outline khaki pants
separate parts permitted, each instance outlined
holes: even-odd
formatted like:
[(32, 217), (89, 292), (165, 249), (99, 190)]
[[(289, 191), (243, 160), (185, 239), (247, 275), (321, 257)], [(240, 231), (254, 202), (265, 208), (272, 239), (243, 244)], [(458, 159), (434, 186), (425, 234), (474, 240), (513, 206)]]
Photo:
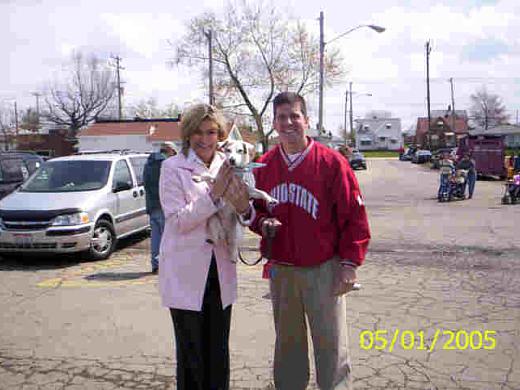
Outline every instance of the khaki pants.
[(345, 295), (337, 297), (333, 296), (333, 290), (339, 265), (335, 258), (316, 267), (299, 267), (274, 264), (270, 272), (270, 287), (276, 335), (274, 362), (274, 382), (277, 390), (305, 390), (309, 380), (309, 366), (306, 315), (309, 323), (313, 345), (318, 386), (322, 390), (352, 389), (351, 368), (348, 356), (347, 341), (346, 306)]

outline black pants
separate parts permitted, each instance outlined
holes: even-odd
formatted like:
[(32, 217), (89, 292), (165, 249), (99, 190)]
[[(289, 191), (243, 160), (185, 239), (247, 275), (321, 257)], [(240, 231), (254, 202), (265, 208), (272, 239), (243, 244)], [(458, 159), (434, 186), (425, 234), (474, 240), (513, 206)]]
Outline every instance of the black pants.
[(177, 367), (177, 390), (228, 390), (230, 374), (229, 355), (229, 337), (231, 314), (231, 305), (224, 310), (222, 308), (221, 296), (215, 257), (213, 255), (205, 290), (201, 312), (188, 310), (170, 309), (175, 332)]

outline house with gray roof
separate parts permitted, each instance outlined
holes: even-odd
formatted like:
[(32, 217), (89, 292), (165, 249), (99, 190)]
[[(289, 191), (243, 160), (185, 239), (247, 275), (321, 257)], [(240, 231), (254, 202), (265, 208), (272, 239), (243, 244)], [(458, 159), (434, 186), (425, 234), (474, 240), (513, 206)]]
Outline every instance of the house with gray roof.
[(504, 136), (504, 142), (507, 148), (520, 148), (520, 126), (514, 125), (504, 124), (506, 125), (500, 125), (486, 129), (479, 127), (469, 131), (469, 135), (480, 135), (484, 134), (495, 135), (499, 135)]
[(401, 132), (401, 118), (391, 118), (372, 116), (370, 117), (356, 120), (355, 132), (356, 146), (357, 150), (399, 150), (403, 144), (403, 140)]

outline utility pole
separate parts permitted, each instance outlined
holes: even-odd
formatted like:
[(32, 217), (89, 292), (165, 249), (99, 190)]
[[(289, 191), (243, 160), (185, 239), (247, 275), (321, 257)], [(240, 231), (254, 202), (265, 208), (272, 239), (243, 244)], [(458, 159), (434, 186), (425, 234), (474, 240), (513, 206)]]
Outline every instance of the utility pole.
[(516, 111), (516, 124), (518, 127), (519, 121), (518, 122), (519, 113), (518, 108)]
[(37, 123), (37, 127), (36, 132), (39, 132), (40, 126), (40, 118), (39, 101), (39, 97), (42, 95), (38, 92), (33, 92), (32, 95), (36, 97), (36, 107)]
[[(344, 118), (344, 140), (345, 146), (347, 143), (347, 122), (348, 104), (348, 97), (349, 91), (348, 88), (345, 92), (345, 99)], [(352, 133), (351, 136), (352, 138)]]
[(353, 103), (352, 86), (352, 82), (349, 82), (349, 92), (350, 102), (349, 100), (350, 108), (350, 113), (349, 117), (350, 121), (350, 129), (352, 135), (354, 131), (353, 124)]
[(428, 145), (428, 149), (431, 149), (431, 121), (430, 100), (430, 95), (429, 74), (429, 57), (431, 50), (430, 43), (428, 40), (426, 43), (426, 68), (427, 76), (426, 74), (427, 92), (427, 99), (428, 121), (428, 130), (427, 137)]
[(324, 15), (323, 11), (320, 11), (320, 20), (319, 18), (320, 26), (320, 41), (319, 45), (320, 55), (319, 81), (319, 119), (318, 128), (320, 135), (323, 130), (323, 100), (324, 66), (324, 50), (325, 46), (324, 37)]
[(18, 120), (18, 116), (17, 103), (15, 99), (14, 103), (15, 119), (15, 131), (17, 137), (18, 135), (19, 125)]
[(125, 68), (121, 67), (120, 65), (121, 57), (117, 56), (113, 57), (112, 57), (116, 62), (117, 85), (118, 97), (118, 119), (121, 120), (122, 118), (122, 104), (121, 93), (122, 87), (121, 89), (120, 73), (120, 69), (124, 70)]
[(39, 106), (39, 97), (42, 95), (38, 92), (33, 92), (32, 95), (36, 97), (36, 110), (38, 121), (39, 124), (40, 113)]
[(204, 31), (204, 33), (208, 40), (208, 48), (209, 70), (209, 104), (212, 105), (214, 104), (214, 100), (213, 79), (213, 69), (212, 48), (212, 30), (207, 30), (209, 31)]
[[(455, 132), (455, 118), (456, 114), (455, 107), (454, 95), (453, 78), (450, 78), (451, 90), (451, 94), (452, 112), (452, 131)], [(455, 136), (456, 138), (456, 133)]]

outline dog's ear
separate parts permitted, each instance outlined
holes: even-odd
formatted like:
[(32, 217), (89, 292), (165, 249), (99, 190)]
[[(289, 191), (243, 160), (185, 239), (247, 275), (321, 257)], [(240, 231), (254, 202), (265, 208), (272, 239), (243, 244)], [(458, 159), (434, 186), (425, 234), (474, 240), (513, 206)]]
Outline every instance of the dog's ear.
[(224, 149), (227, 145), (229, 141), (229, 140), (225, 139), (227, 140), (219, 142), (217, 144), (217, 150), (221, 151), (225, 150)]

